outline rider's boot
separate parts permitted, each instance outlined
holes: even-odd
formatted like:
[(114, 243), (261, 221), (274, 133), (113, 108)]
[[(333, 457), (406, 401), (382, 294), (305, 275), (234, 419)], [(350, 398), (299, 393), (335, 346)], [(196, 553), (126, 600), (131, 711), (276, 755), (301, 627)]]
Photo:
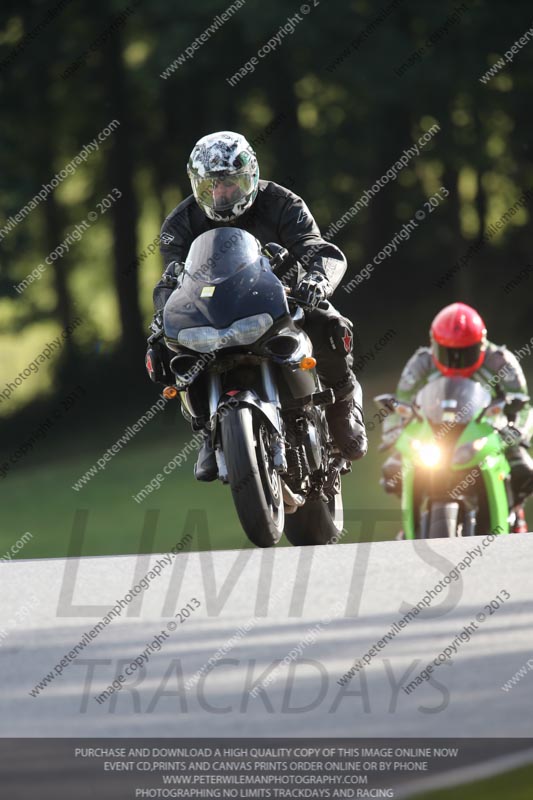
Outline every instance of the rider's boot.
[(368, 448), (368, 444), (363, 414), (361, 407), (356, 401), (353, 392), (348, 395), (337, 400), (326, 408), (326, 416), (331, 435), (342, 456), (349, 461), (357, 460), (365, 455)]

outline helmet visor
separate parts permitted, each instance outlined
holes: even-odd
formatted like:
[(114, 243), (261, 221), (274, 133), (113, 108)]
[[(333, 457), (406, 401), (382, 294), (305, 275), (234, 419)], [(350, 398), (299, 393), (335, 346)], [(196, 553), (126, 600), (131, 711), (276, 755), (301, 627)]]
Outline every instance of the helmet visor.
[(472, 367), (479, 361), (481, 354), (484, 349), (484, 343), (480, 342), (470, 346), (461, 348), (446, 347), (433, 341), (433, 352), (435, 360), (442, 366), (451, 369), (467, 369)]
[(248, 196), (254, 190), (254, 176), (245, 172), (216, 177), (203, 177), (192, 175), (191, 180), (194, 195), (198, 203), (217, 212), (228, 211)]

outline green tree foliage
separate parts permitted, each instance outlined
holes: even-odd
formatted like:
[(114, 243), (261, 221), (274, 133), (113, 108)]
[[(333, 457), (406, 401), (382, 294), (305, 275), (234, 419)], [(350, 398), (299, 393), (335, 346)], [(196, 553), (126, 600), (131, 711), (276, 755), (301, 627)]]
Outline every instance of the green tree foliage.
[[(59, 394), (76, 373), (102, 375), (112, 388), (126, 382), (132, 392), (148, 390), (142, 366), (143, 339), (151, 311), (151, 290), (162, 268), (157, 254), (145, 252), (157, 236), (163, 218), (189, 191), (184, 164), (197, 137), (216, 129), (240, 130), (256, 143), (263, 176), (288, 186), (304, 197), (325, 231), (436, 121), (442, 130), (420, 154), (333, 238), (348, 253), (350, 276), (363, 268), (440, 185), (449, 189), (450, 197), (424, 220), (411, 238), (352, 294), (337, 292), (338, 305), (355, 320), (363, 345), (391, 326), (399, 331), (394, 366), (398, 370), (412, 348), (425, 337), (430, 318), (442, 305), (456, 298), (478, 305), (488, 321), (492, 338), (518, 347), (530, 334), (528, 323), (530, 277), (524, 277), (521, 289), (504, 292), (504, 285), (530, 262), (530, 202), (490, 242), (482, 243), (483, 233), (532, 185), (530, 96), (533, 41), (486, 84), (478, 79), (530, 27), (529, 4), (520, 0), (502, 15), (486, 0), (439, 4), (394, 0), (378, 6), (370, 1), (312, 0), (304, 9), (275, 0), (267, 4), (248, 0), (225, 21), (209, 31), (228, 6), (215, 0), (203, 0), (186, 8), (166, 1), (23, 3), (5, 0), (0, 27), (0, 87), (2, 106), (0, 165), (0, 229), (115, 118), (121, 124), (92, 154), (2, 239), (0, 262), (0, 334), (3, 359), (2, 383), (16, 373), (40, 350), (40, 342), (81, 314), (85, 321), (56, 361), (0, 415), (12, 414), (41, 394)], [(115, 187), (123, 195), (20, 295), (15, 289)], [(285, 26), (285, 32), (275, 49), (233, 87), (227, 81)], [(477, 253), (440, 289), (435, 283), (477, 241)], [(206, 31), (209, 37), (166, 79), (161, 74)], [(289, 34), (286, 21), (300, 17)]]

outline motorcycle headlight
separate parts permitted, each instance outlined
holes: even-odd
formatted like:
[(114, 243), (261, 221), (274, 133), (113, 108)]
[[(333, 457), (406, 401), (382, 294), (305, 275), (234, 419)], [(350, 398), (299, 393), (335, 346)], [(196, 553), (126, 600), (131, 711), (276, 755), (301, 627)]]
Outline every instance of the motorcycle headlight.
[(199, 352), (206, 353), (226, 347), (252, 344), (262, 337), (273, 324), (273, 319), (267, 312), (238, 320), (226, 328), (218, 329), (208, 326), (184, 329), (179, 332), (178, 339), (179, 344), (189, 349)]
[(418, 440), (413, 440), (411, 444), (412, 449), (415, 451), (418, 458), (423, 465), (430, 468), (436, 466), (439, 462), (441, 458), (441, 449), (434, 443), (424, 443)]
[(488, 437), (482, 437), (471, 442), (462, 445), (458, 447), (453, 456), (452, 463), (457, 464), (462, 464), (467, 463), (473, 459), (476, 455), (486, 444), (488, 440)]

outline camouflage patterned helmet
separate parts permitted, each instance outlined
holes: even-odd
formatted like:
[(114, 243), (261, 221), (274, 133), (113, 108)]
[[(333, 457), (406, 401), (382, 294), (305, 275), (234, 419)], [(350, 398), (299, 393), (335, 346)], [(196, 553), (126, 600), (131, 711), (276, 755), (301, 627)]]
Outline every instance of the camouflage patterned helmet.
[(229, 222), (236, 219), (251, 207), (257, 195), (259, 178), (259, 168), (255, 153), (243, 135), (229, 131), (223, 131), (204, 136), (195, 145), (190, 156), (187, 169), (195, 199), (206, 215), (211, 219), (218, 222)]

